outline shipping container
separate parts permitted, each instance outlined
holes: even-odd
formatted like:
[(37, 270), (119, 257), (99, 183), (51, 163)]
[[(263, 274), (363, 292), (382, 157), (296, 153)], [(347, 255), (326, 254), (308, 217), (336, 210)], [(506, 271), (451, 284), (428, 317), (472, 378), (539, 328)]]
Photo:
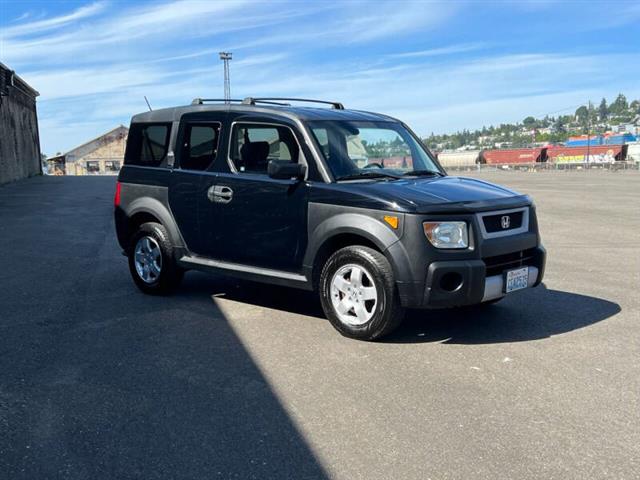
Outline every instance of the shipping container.
[(513, 149), (483, 150), (480, 155), (480, 162), (484, 164), (518, 164), (537, 163), (546, 161), (546, 147), (541, 147), (537, 148)]
[(609, 145), (623, 144), (626, 143), (633, 142), (637, 140), (635, 136), (630, 133), (618, 133), (620, 134), (605, 135), (604, 140), (604, 144)]
[(593, 145), (602, 145), (604, 141), (602, 136), (596, 135), (589, 137), (586, 135), (582, 135), (576, 136), (571, 137), (565, 142), (565, 146), (572, 147), (584, 146)]
[(627, 145), (601, 145), (603, 146), (579, 147), (555, 146), (547, 146), (547, 157), (549, 162), (558, 163), (611, 163), (615, 161), (623, 161), (626, 159)]
[(480, 150), (467, 150), (469, 151), (451, 152), (442, 152), (436, 155), (439, 162), (444, 168), (451, 167), (473, 167), (479, 162)]

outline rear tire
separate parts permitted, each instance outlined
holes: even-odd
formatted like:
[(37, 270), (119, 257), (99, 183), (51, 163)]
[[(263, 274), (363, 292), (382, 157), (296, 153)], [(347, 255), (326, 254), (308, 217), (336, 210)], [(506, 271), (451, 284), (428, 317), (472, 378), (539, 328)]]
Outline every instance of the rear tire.
[(322, 307), (331, 324), (343, 335), (350, 338), (365, 340), (375, 340), (389, 334), (398, 327), (404, 316), (404, 310), (400, 304), (392, 268), (385, 256), (372, 248), (361, 246), (350, 246), (341, 249), (334, 253), (325, 264), (320, 277), (319, 290)]
[(128, 254), (129, 269), (133, 280), (137, 287), (146, 294), (163, 295), (170, 293), (179, 285), (185, 272), (176, 264), (173, 253), (173, 247), (170, 242), (168, 232), (160, 223), (150, 222), (141, 225), (132, 238)]

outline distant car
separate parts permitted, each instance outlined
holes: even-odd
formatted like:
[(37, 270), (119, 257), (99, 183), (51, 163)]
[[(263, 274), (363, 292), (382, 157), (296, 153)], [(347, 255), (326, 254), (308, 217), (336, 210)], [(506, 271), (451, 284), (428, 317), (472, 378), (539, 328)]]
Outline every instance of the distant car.
[(315, 101), (331, 108), (290, 106), (291, 99), (248, 99), (228, 103), (197, 99), (191, 105), (142, 113), (132, 118), (123, 168), (119, 175), (115, 198), (115, 220), (118, 240), (129, 260), (130, 271), (136, 285), (145, 293), (166, 294), (176, 287), (187, 269), (219, 272), (247, 279), (318, 291), (325, 314), (338, 331), (348, 337), (371, 340), (388, 334), (400, 324), (405, 308), (450, 307), (495, 302), (511, 292), (541, 283), (546, 262), (531, 198), (477, 179), (449, 177), (414, 133), (400, 121), (384, 115), (345, 109), (340, 103)]

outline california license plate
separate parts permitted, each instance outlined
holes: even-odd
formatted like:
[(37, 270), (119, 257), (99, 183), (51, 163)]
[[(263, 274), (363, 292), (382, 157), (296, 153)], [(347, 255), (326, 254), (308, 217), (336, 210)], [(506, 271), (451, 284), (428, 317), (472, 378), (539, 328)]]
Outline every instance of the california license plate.
[(515, 291), (529, 287), (528, 286), (528, 267), (523, 267), (518, 269), (507, 271), (505, 275), (505, 293), (509, 293)]

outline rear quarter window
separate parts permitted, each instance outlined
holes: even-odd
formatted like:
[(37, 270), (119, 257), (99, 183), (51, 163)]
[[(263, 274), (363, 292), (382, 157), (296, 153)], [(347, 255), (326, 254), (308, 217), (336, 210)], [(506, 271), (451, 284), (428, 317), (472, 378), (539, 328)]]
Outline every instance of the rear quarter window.
[(125, 164), (152, 167), (162, 167), (166, 166), (171, 128), (171, 123), (148, 123), (143, 124), (132, 124), (130, 128), (125, 156)]

